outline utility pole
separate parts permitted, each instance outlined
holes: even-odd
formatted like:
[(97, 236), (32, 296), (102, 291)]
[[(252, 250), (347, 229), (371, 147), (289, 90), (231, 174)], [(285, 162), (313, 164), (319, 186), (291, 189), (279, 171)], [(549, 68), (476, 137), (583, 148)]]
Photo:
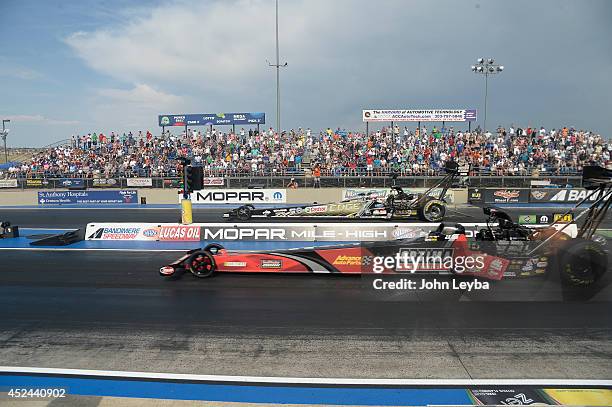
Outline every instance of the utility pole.
[(7, 141), (8, 130), (5, 129), (5, 123), (9, 123), (11, 119), (3, 119), (2, 122), (2, 138), (4, 143), (4, 147), (5, 163), (8, 163)]
[(281, 65), (279, 55), (279, 34), (278, 11), (278, 0), (276, 0), (275, 2), (276, 16), (275, 23), (276, 37), (276, 64), (271, 64), (268, 60), (268, 66), (276, 68), (276, 86), (277, 112), (276, 129), (279, 135), (281, 133), (280, 110), (280, 67), (287, 67), (287, 62)]

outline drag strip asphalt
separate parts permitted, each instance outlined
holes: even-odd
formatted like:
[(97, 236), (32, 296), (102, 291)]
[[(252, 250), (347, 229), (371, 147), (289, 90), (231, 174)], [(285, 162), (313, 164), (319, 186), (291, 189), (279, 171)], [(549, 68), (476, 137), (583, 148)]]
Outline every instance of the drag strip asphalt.
[[(99, 222), (130, 222), (134, 223), (153, 222), (168, 223), (180, 222), (180, 208), (159, 208), (142, 210), (138, 208), (112, 209), (100, 207), (85, 209), (63, 208), (0, 208), (0, 220), (9, 221), (14, 225), (23, 227), (58, 228), (83, 228), (88, 223)], [(455, 208), (451, 206), (447, 210), (447, 215), (444, 222), (451, 223), (466, 223), (483, 222), (486, 218), (481, 208), (473, 206), (459, 207)], [(230, 209), (194, 207), (193, 212), (193, 221), (199, 223), (209, 223), (224, 222), (223, 213)], [(504, 209), (517, 221), (519, 215), (564, 213), (568, 209), (562, 208), (530, 208), (528, 209)], [(308, 220), (309, 222), (324, 223), (332, 222), (336, 223), (367, 222), (367, 220), (351, 220), (318, 218)], [(276, 222), (299, 221), (298, 219), (267, 219), (257, 218), (252, 222)], [(600, 228), (612, 228), (612, 216), (607, 216)], [(233, 219), (228, 224), (237, 223)], [(386, 222), (379, 220), (375, 220), (374, 222)]]
[(159, 266), (173, 259), (174, 253), (107, 253), (23, 252), (3, 252), (0, 267), (0, 306), (4, 313), (0, 323), (0, 359), (7, 365), (222, 374), (279, 375), (317, 377), (391, 377), (484, 378), (488, 377), (555, 378), (612, 378), (612, 332), (609, 285), (586, 301), (567, 301), (555, 281), (506, 282), (495, 287), (490, 294), (468, 294), (461, 292), (437, 296), (390, 292), (380, 293), (371, 289), (371, 281), (360, 277), (300, 275), (220, 275), (203, 281), (188, 275), (177, 281), (162, 281), (156, 273)]

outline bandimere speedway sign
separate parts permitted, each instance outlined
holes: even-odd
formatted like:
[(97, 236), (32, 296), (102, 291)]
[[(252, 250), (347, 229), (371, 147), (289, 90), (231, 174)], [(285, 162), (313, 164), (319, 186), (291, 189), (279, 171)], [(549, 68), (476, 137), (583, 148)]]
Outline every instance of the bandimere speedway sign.
[(477, 109), (413, 109), (379, 110), (369, 109), (362, 111), (362, 116), (363, 122), (440, 122), (444, 121), (455, 122), (476, 121), (477, 117)]
[[(190, 198), (193, 204), (246, 204), (254, 204), (271, 203), (275, 204), (287, 202), (287, 194), (286, 189), (204, 189), (190, 194)], [(179, 196), (179, 203), (183, 196)]]
[[(85, 240), (161, 241), (163, 242), (182, 241), (186, 242), (203, 241), (209, 242), (216, 241), (299, 241), (303, 242), (326, 241), (344, 242), (371, 241), (389, 241), (401, 239), (411, 239), (425, 236), (431, 231), (437, 228), (437, 223), (411, 223), (389, 224), (359, 223), (350, 224), (342, 223), (289, 223), (267, 224), (261, 223), (241, 224), (219, 223), (182, 225), (161, 223), (91, 223), (87, 225)], [(473, 237), (477, 230), (487, 225), (483, 223), (465, 223), (467, 237)]]

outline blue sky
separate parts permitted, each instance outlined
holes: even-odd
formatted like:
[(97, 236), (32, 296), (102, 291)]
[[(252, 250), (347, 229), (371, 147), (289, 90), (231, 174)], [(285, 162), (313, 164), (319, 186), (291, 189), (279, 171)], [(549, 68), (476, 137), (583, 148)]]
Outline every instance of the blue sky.
[[(507, 70), (490, 82), (489, 124), (556, 127), (568, 125), (612, 135), (611, 97), (612, 93), (612, 1), (522, 1), (280, 0), (281, 59), (290, 64), (281, 74), (283, 128), (296, 127), (362, 129), (361, 110), (367, 108), (477, 108), (482, 111), (484, 82), (468, 68), (478, 56), (495, 57)], [(265, 111), (269, 123), (275, 123), (275, 75), (265, 61), (274, 57), (274, 0), (178, 1), (34, 1), (0, 0), (0, 117), (11, 118), (9, 146), (45, 145), (83, 132), (157, 130), (157, 114), (244, 111)]]

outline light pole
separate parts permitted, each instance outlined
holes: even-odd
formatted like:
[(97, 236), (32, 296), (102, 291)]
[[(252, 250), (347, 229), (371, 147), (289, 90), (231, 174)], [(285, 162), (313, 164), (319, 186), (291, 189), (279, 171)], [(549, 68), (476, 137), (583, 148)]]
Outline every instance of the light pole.
[(475, 73), (479, 74), (483, 74), (485, 77), (485, 90), (484, 113), (484, 119), (483, 130), (486, 134), (487, 108), (488, 86), (488, 76), (500, 73), (504, 70), (504, 66), (496, 64), (493, 58), (489, 58), (485, 60), (484, 58), (477, 58), (477, 64), (471, 66), (471, 70)]
[(287, 62), (281, 65), (279, 61), (279, 40), (278, 7), (278, 0), (275, 3), (276, 7), (276, 62), (277, 63), (273, 64), (268, 61), (268, 66), (276, 68), (276, 76), (277, 110), (277, 131), (280, 136), (280, 132), (281, 134), (280, 125), (280, 67), (287, 67)]
[(5, 163), (8, 163), (7, 143), (6, 141), (8, 133), (8, 130), (5, 129), (5, 123), (9, 123), (10, 121), (10, 119), (3, 119), (2, 122), (2, 138), (4, 143), (4, 147)]

